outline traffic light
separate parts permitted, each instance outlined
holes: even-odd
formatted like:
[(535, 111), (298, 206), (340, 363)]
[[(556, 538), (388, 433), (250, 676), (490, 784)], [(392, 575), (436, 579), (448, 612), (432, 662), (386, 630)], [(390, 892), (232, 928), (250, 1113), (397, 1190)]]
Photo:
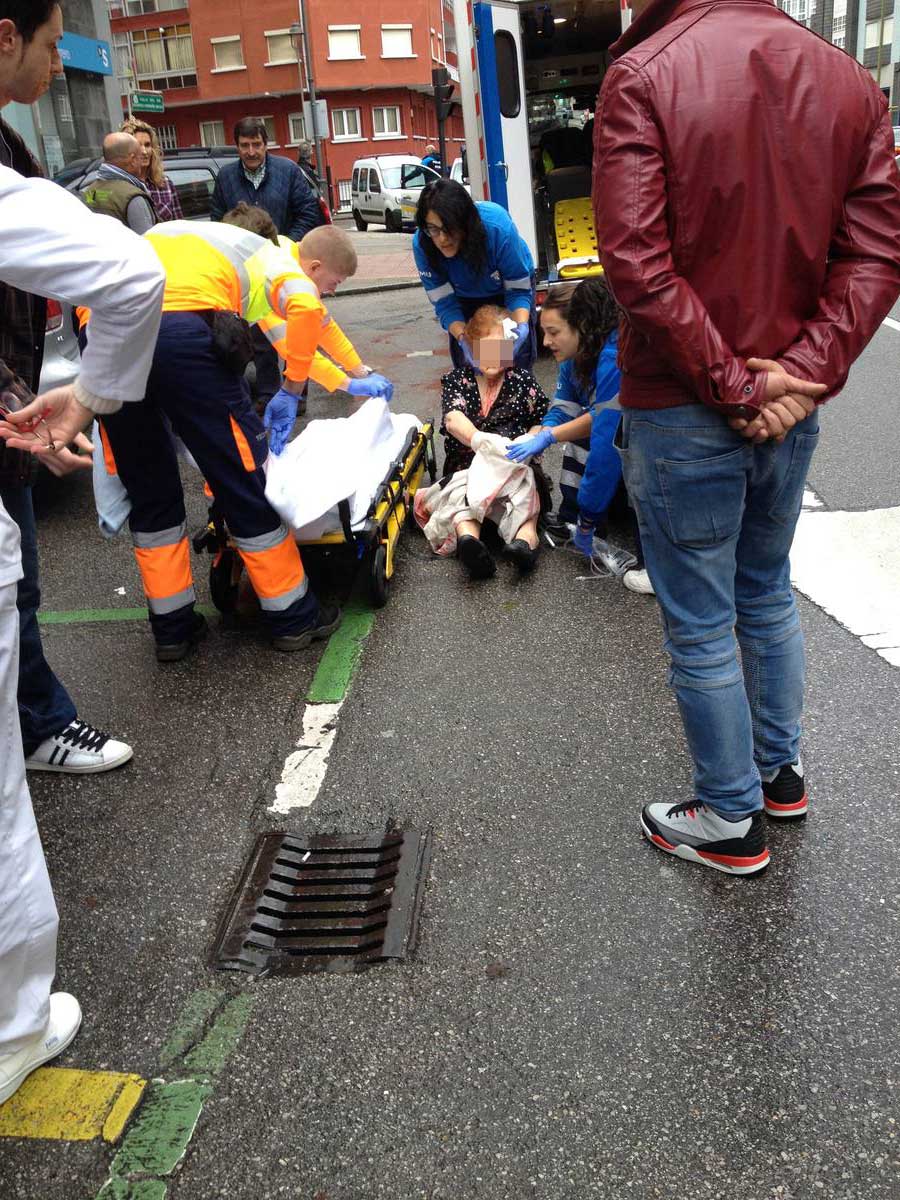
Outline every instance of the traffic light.
[(438, 122), (444, 122), (450, 114), (452, 107), (452, 98), (454, 91), (454, 85), (450, 78), (448, 69), (444, 67), (438, 67), (432, 69), (432, 80), (434, 91), (434, 101)]

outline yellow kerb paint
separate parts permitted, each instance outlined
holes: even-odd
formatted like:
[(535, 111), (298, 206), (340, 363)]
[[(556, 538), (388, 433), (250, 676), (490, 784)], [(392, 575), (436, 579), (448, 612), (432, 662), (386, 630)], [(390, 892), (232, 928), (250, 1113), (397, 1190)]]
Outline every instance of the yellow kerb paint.
[(86, 1141), (101, 1137), (111, 1143), (119, 1139), (146, 1086), (146, 1081), (136, 1075), (108, 1072), (94, 1072), (61, 1068), (40, 1068), (28, 1077), (16, 1093), (0, 1109), (0, 1137)]

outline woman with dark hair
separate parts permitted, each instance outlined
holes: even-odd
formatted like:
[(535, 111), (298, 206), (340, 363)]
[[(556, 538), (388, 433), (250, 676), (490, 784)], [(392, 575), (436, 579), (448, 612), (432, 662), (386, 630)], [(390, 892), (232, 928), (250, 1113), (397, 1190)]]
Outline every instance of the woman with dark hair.
[(567, 442), (560, 479), (562, 499), (555, 524), (557, 532), (567, 536), (572, 525), (572, 547), (589, 557), (599, 559), (612, 574), (621, 575), (628, 589), (651, 594), (652, 588), (641, 561), (640, 538), (633, 516), (629, 516), (637, 542), (638, 560), (606, 541), (608, 515), (617, 500), (622, 502), (625, 512), (631, 514), (622, 480), (621, 462), (613, 441), (622, 416), (618, 401), (620, 374), (617, 363), (619, 311), (602, 277), (552, 287), (540, 313), (544, 342), (560, 366), (554, 402), (530, 439), (510, 448), (509, 457), (521, 461), (546, 449), (553, 442)]
[(506, 210), (491, 202), (474, 202), (462, 184), (448, 179), (434, 180), (422, 190), (417, 207), (413, 252), (422, 283), (439, 321), (449, 335), (451, 357), (455, 367), (474, 366), (472, 350), (464, 336), (465, 323), (485, 304), (509, 310), (516, 324), (515, 345), (515, 366), (528, 369), (536, 357), (536, 332), (534, 326), (533, 257)]

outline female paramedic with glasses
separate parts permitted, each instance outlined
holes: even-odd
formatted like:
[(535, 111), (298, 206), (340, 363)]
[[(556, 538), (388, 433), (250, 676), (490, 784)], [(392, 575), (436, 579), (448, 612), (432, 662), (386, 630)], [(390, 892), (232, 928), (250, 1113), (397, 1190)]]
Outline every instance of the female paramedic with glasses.
[(417, 207), (413, 251), (422, 284), (442, 327), (448, 332), (451, 357), (455, 367), (471, 366), (478, 370), (463, 334), (466, 323), (483, 304), (509, 309), (516, 323), (515, 366), (527, 369), (535, 361), (537, 344), (534, 317), (534, 262), (530, 251), (505, 208), (489, 201), (475, 203), (460, 182), (439, 178), (423, 188)]

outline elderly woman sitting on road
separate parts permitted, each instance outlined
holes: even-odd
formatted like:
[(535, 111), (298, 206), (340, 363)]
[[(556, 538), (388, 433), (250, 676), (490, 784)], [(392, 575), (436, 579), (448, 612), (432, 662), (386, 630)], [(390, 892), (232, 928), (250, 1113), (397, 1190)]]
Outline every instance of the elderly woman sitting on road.
[(442, 378), (445, 449), (444, 476), (436, 485), (416, 495), (415, 514), (435, 552), (442, 556), (456, 553), (473, 579), (485, 579), (496, 573), (496, 562), (480, 536), (482, 523), (487, 517), (496, 522), (505, 546), (504, 555), (524, 573), (535, 568), (538, 548), (537, 520), (540, 504), (533, 467), (508, 461), (505, 456), (511, 441), (526, 434), (545, 414), (549, 401), (531, 372), (513, 366), (515, 321), (507, 310), (491, 305), (479, 307), (463, 330), (476, 365), (459, 367)]

